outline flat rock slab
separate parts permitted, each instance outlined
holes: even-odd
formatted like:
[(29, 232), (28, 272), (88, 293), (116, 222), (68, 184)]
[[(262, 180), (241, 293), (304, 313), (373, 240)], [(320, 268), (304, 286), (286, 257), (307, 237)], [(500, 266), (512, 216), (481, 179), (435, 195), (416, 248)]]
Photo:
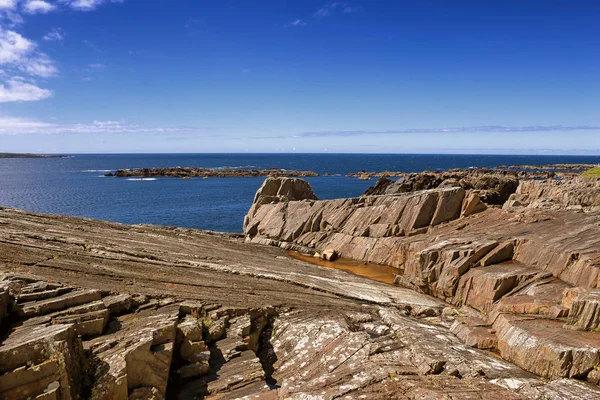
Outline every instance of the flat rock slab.
[(462, 305), (467, 305), (484, 312), (491, 312), (493, 303), (516, 287), (519, 283), (531, 278), (540, 272), (537, 268), (517, 263), (505, 263), (490, 266), (474, 268), (461, 277), (458, 290), (455, 296), (455, 304)]
[(549, 378), (570, 377), (584, 377), (596, 366), (600, 364), (600, 335), (594, 333), (564, 330), (562, 321), (539, 318), (518, 316), (500, 313), (493, 325), (498, 335), (498, 347), (502, 357), (536, 374)]

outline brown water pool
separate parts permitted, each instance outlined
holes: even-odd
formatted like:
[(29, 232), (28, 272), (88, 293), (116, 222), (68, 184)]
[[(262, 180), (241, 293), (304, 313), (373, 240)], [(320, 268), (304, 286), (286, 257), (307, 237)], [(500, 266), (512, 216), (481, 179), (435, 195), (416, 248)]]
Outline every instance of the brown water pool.
[(287, 252), (290, 257), (324, 267), (342, 270), (377, 281), (394, 285), (394, 274), (399, 272), (397, 269), (389, 266), (359, 261), (350, 259), (340, 258), (334, 261), (328, 261), (295, 251), (289, 250)]

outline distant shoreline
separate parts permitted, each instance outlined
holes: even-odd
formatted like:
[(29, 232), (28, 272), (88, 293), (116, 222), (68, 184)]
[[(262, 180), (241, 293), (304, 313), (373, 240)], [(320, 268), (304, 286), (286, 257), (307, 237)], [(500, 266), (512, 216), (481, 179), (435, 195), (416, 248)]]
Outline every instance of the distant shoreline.
[(60, 155), (47, 155), (43, 154), (23, 153), (0, 153), (0, 158), (67, 158), (70, 156)]

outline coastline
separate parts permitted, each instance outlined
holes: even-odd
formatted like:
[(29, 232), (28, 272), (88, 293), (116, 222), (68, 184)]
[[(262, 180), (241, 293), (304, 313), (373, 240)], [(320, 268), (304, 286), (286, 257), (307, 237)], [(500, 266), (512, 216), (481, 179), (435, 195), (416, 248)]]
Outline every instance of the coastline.
[[(244, 236), (182, 228), (122, 224), (64, 216), (31, 213), (0, 207), (0, 277), (1, 324), (15, 324), (0, 346), (1, 371), (19, 386), (17, 372), (26, 359), (5, 354), (63, 340), (68, 346), (35, 355), (40, 362), (50, 362), (56, 357), (85, 359), (93, 366), (88, 388), (94, 399), (118, 398), (118, 379), (136, 379), (160, 393), (239, 396), (260, 393), (267, 398), (316, 395), (324, 390), (340, 396), (350, 388), (369, 390), (377, 400), (410, 382), (432, 396), (469, 391), (517, 399), (514, 389), (505, 381), (517, 382), (532, 395), (555, 395), (566, 388), (576, 397), (589, 398), (600, 395), (593, 371), (595, 334), (588, 330), (567, 329), (588, 314), (574, 311), (567, 320), (566, 311), (586, 309), (591, 288), (588, 273), (574, 273), (594, 267), (596, 232), (584, 227), (598, 223), (600, 211), (580, 206), (589, 198), (559, 184), (538, 192), (537, 185), (553, 185), (552, 181), (525, 180), (503, 207), (478, 205), (476, 194), (459, 187), (367, 196), (360, 199), (316, 200), (307, 182), (296, 178), (268, 178), (258, 191), (249, 215)], [(388, 265), (395, 273), (395, 286), (342, 271), (365, 261)], [(291, 257), (285, 249), (326, 253), (330, 248), (349, 259), (321, 266)], [(580, 242), (590, 247), (577, 249), (577, 260), (566, 267), (550, 265), (541, 273), (538, 258), (562, 262), (563, 256), (545, 256), (551, 252), (574, 253), (571, 231), (577, 225)], [(519, 358), (515, 354), (528, 354), (514, 334), (533, 342), (545, 338), (544, 347), (533, 347), (552, 355), (543, 366), (535, 357)], [(56, 370), (76, 383), (82, 371), (74, 363)], [(533, 194), (540, 192), (544, 200), (572, 193), (565, 203), (539, 203)], [(33, 369), (29, 381), (43, 386), (42, 369)], [(402, 229), (383, 227), (395, 214)], [(135, 375), (147, 365), (153, 366), (151, 375)], [(567, 349), (571, 358), (569, 363), (555, 352)], [(323, 384), (310, 380), (311, 372), (325, 379)], [(368, 376), (368, 383), (356, 383), (354, 376)], [(331, 361), (322, 366), (316, 353)], [(292, 351), (298, 343), (305, 343), (300, 352)], [(451, 298), (447, 294), (452, 286), (457, 291)], [(77, 346), (79, 336), (87, 353)], [(540, 284), (544, 295), (534, 294)], [(107, 365), (108, 373), (94, 367)], [(77, 384), (68, 389), (77, 394)]]

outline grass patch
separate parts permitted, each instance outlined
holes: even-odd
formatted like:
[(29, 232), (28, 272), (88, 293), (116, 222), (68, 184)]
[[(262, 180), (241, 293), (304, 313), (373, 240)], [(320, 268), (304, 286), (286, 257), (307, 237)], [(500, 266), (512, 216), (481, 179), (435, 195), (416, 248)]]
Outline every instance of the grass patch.
[(600, 167), (595, 167), (597, 168), (593, 168), (586, 171), (581, 174), (582, 177), (593, 178), (600, 178)]

